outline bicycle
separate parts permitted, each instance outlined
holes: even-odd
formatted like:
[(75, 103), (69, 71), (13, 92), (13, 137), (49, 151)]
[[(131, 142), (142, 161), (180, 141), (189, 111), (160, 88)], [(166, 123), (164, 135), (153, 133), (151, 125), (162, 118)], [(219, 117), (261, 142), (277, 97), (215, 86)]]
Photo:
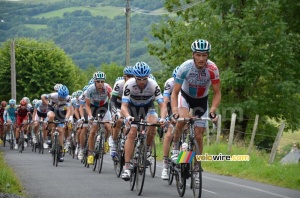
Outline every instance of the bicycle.
[(141, 195), (143, 189), (145, 177), (145, 174), (147, 166), (147, 146), (146, 142), (147, 138), (147, 126), (155, 126), (160, 127), (160, 124), (147, 123), (146, 121), (142, 120), (138, 121), (131, 121), (130, 125), (131, 124), (135, 124), (138, 126), (137, 131), (137, 135), (135, 139), (134, 151), (132, 157), (131, 162), (132, 167), (131, 165), (130, 184), (130, 190), (133, 190), (135, 185), (136, 186), (137, 194)]
[(53, 166), (58, 166), (59, 159), (60, 157), (61, 151), (60, 147), (61, 147), (58, 140), (59, 133), (57, 127), (60, 124), (65, 124), (65, 122), (57, 121), (48, 121), (48, 124), (54, 123), (55, 125), (55, 130), (53, 134), (52, 148), (51, 152), (52, 154), (52, 158)]
[(8, 140), (10, 146), (10, 150), (13, 150), (14, 148), (14, 143), (15, 137), (14, 133), (15, 129), (15, 125), (12, 123), (10, 127), (10, 130), (8, 134), (5, 135), (8, 135), (9, 139)]
[(18, 145), (19, 151), (21, 154), (24, 150), (25, 137), (23, 136), (25, 136), (24, 133), (24, 125), (27, 125), (22, 123), (20, 127), (19, 138)]
[[(169, 185), (173, 180), (174, 175), (175, 177), (177, 190), (180, 197), (184, 197), (186, 186), (186, 180), (191, 178), (190, 188), (192, 189), (194, 197), (201, 198), (202, 192), (202, 174), (201, 161), (197, 161), (193, 156), (194, 155), (200, 155), (199, 147), (195, 138), (194, 125), (195, 121), (202, 120), (211, 121), (211, 119), (203, 117), (202, 118), (194, 117), (189, 118), (178, 118), (177, 120), (178, 122), (182, 121), (187, 123), (188, 127), (188, 134), (183, 133), (182, 139), (182, 143), (187, 141), (187, 145), (186, 152), (193, 152), (192, 157), (190, 157), (189, 163), (185, 162), (181, 163), (176, 163), (170, 160), (169, 171), (168, 169), (169, 177), (169, 181), (168, 179)], [(177, 162), (180, 160), (178, 158)], [(195, 184), (199, 183), (199, 185)]]
[(114, 165), (114, 169), (117, 177), (119, 178), (121, 175), (123, 168), (123, 167), (125, 163), (125, 151), (124, 149), (126, 138), (127, 133), (128, 135), (129, 129), (130, 128), (126, 129), (124, 122), (121, 127), (120, 132), (117, 139), (116, 144), (116, 152), (118, 156), (118, 158), (113, 160)]
[(93, 171), (97, 170), (96, 169), (97, 167), (99, 174), (100, 174), (102, 170), (103, 161), (103, 157), (105, 150), (105, 131), (104, 124), (107, 123), (114, 123), (111, 121), (101, 121), (103, 116), (98, 115), (98, 116), (93, 122), (97, 123), (98, 127), (98, 129), (97, 133), (95, 137), (96, 141), (95, 140), (95, 145), (93, 153), (94, 157)]
[(37, 137), (37, 141), (36, 145), (38, 146), (39, 152), (40, 153), (42, 153), (43, 155), (44, 151), (44, 144), (43, 146), (44, 141), (42, 140), (44, 140), (43, 135), (44, 122), (45, 121), (41, 120), (39, 122), (39, 132)]
[(77, 127), (72, 125), (71, 126), (72, 132), (70, 138), (70, 143), (69, 147), (68, 151), (69, 149), (69, 154), (71, 155), (73, 159), (75, 158), (76, 142), (76, 135)]

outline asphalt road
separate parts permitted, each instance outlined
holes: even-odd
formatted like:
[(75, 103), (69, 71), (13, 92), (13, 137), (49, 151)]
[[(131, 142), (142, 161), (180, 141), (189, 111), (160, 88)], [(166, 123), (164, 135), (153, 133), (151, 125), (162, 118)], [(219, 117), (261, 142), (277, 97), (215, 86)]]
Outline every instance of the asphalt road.
[[(58, 168), (52, 165), (52, 159), (50, 153), (40, 154), (31, 152), (31, 148), (26, 148), (22, 154), (15, 150), (10, 150), (6, 147), (1, 146), (0, 150), (4, 152), (6, 161), (16, 172), (23, 184), (30, 198), (62, 198), (103, 197), (107, 198), (126, 197), (137, 197), (136, 191), (129, 191), (129, 183), (117, 178), (114, 172), (113, 165), (109, 155), (105, 156), (101, 175), (97, 172), (93, 172), (91, 167), (87, 168), (77, 160), (66, 154), (64, 162), (58, 164)], [(300, 198), (300, 191), (293, 190), (246, 180), (203, 172), (203, 190), (202, 197), (209, 198), (293, 198)], [(158, 163), (157, 168), (156, 177), (151, 179), (148, 169), (145, 181), (145, 185), (141, 197), (153, 197), (157, 198), (174, 197), (179, 197), (176, 188), (174, 181), (172, 185), (168, 185), (167, 181), (163, 181), (160, 177), (162, 167), (162, 163)], [(188, 186), (184, 197), (192, 197), (192, 192)]]

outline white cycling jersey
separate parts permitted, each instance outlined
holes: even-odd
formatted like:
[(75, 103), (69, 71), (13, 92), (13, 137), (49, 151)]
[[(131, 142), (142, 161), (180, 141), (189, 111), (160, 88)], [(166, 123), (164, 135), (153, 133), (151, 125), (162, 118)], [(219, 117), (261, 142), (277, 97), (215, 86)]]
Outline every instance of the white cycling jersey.
[(110, 85), (106, 83), (105, 82), (103, 88), (100, 93), (96, 88), (95, 84), (90, 85), (86, 91), (86, 95), (85, 93), (86, 99), (90, 99), (90, 104), (91, 104), (97, 107), (100, 107), (106, 104), (109, 100), (111, 96), (112, 89)]
[(122, 102), (129, 103), (133, 104), (133, 105), (138, 107), (141, 106), (145, 106), (151, 103), (153, 99), (155, 96), (155, 100), (159, 103), (163, 102), (163, 97), (161, 93), (160, 87), (158, 86), (157, 82), (149, 78), (147, 84), (143, 90), (140, 89), (137, 84), (135, 78), (131, 78), (126, 82), (124, 86), (124, 90), (122, 98)]
[(202, 69), (201, 70), (196, 67), (193, 59), (190, 59), (181, 64), (176, 75), (175, 82), (181, 84), (183, 84), (182, 85), (181, 89), (188, 95), (193, 98), (202, 98), (207, 96), (208, 94), (209, 88), (211, 84), (216, 84), (220, 82), (219, 71), (215, 63), (209, 60), (207, 62), (206, 66)]
[(163, 95), (164, 97), (168, 97), (170, 99), (173, 89), (174, 85), (174, 78), (172, 77), (170, 78), (165, 82), (164, 86), (164, 90)]
[(59, 110), (61, 110), (62, 111), (68, 109), (65, 107), (67, 107), (71, 106), (70, 101), (70, 96), (68, 96), (64, 99), (63, 100), (59, 100), (58, 93), (56, 92), (48, 94), (44, 94), (45, 98), (52, 101), (52, 104), (57, 106)]
[(112, 95), (119, 97), (117, 98), (117, 102), (121, 103), (121, 99), (123, 94), (123, 90), (125, 82), (124, 78), (123, 80), (119, 80), (115, 82), (117, 83), (115, 83), (113, 88)]
[(42, 102), (42, 100), (38, 100), (35, 105), (34, 108), (38, 109), (36, 110), (42, 113), (47, 113), (48, 111), (48, 105), (44, 105)]

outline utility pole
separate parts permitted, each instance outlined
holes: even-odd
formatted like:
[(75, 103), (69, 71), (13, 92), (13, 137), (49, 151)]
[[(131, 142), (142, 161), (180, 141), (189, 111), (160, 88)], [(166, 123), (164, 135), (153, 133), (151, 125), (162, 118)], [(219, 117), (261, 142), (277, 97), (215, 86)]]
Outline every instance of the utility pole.
[(16, 77), (15, 60), (15, 48), (14, 39), (11, 43), (11, 98), (16, 100)]
[(130, 8), (129, 1), (131, 0), (127, 0), (127, 4), (125, 9), (126, 21), (126, 65), (124, 66), (129, 66), (130, 64)]

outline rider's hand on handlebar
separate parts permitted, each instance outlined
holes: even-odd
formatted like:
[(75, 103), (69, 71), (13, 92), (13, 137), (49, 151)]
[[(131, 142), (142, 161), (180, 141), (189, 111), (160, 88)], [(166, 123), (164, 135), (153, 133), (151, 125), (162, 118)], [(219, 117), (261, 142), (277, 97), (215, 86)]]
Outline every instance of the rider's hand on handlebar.
[(217, 114), (213, 113), (215, 112), (211, 112), (210, 111), (209, 116), (214, 124), (215, 123), (218, 121), (218, 118)]

